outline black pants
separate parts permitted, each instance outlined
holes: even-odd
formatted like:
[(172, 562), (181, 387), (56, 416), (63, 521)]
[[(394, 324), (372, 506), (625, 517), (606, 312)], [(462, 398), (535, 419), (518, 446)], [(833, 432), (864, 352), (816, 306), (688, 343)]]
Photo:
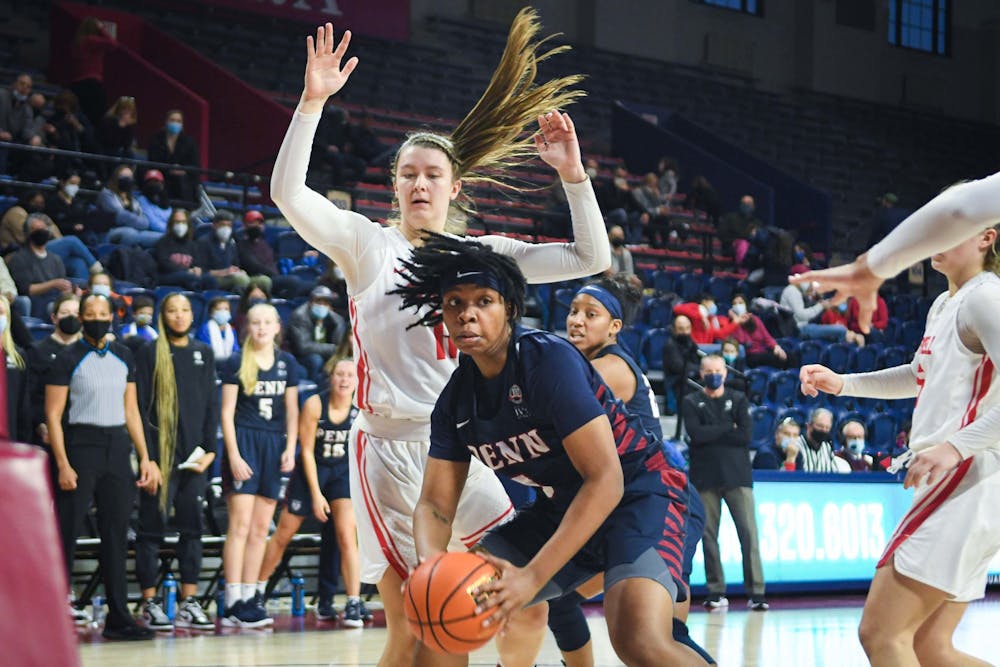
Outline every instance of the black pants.
[(321, 542), (319, 560), (318, 587), (320, 599), (331, 599), (336, 595), (340, 566), (340, 554), (333, 519), (328, 519), (323, 525), (321, 533)]
[(130, 513), (135, 499), (135, 477), (130, 462), (131, 442), (124, 427), (103, 428), (81, 425), (68, 425), (66, 429), (66, 449), (69, 463), (77, 474), (77, 488), (72, 491), (61, 491), (56, 484), (55, 502), (68, 572), (72, 581), (75, 544), (92, 501), (96, 501), (98, 530), (101, 542), (99, 552), (100, 565), (108, 604), (107, 628), (120, 628), (133, 622), (127, 606), (127, 533)]
[[(171, 475), (168, 490), (167, 508), (174, 508), (174, 523), (180, 535), (176, 550), (181, 584), (198, 584), (202, 560), (202, 546), (201, 537), (203, 530), (202, 505), (207, 485), (207, 473), (194, 473), (190, 471), (175, 469)], [(140, 588), (154, 588), (158, 582), (159, 568), (159, 551), (168, 519), (161, 510), (159, 493), (155, 496), (140, 492), (139, 509), (139, 524), (136, 542), (136, 573)]]

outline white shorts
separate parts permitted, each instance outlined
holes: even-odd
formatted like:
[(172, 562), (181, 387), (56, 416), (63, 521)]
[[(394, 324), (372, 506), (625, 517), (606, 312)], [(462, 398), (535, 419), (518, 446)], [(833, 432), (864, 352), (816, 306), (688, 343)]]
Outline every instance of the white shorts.
[[(417, 564), (412, 522), (414, 508), (419, 499), (429, 446), (428, 441), (407, 441), (376, 437), (361, 431), (356, 422), (350, 433), (350, 486), (357, 522), (362, 583), (378, 583), (388, 567), (392, 567), (403, 580)], [(513, 518), (515, 508), (496, 475), (477, 459), (472, 458), (466, 484), (457, 507), (449, 550), (465, 550), (476, 544), (489, 529)]]
[(954, 602), (967, 602), (984, 597), (989, 564), (1000, 548), (1000, 453), (990, 450), (968, 459), (946, 477), (930, 486), (923, 485), (917, 488), (911, 509), (897, 527), (879, 563), (879, 567), (891, 562), (900, 574), (945, 592)]

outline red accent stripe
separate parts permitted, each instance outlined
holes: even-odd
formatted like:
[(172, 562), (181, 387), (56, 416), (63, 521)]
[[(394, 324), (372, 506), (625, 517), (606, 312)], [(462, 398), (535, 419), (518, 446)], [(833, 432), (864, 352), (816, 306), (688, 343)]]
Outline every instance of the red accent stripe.
[(979, 405), (989, 390), (991, 384), (994, 368), (992, 361), (989, 357), (985, 356), (976, 371), (973, 393), (966, 410), (960, 427), (964, 427), (975, 420)]
[(371, 378), (367, 371), (369, 365), (367, 355), (361, 342), (360, 333), (361, 325), (358, 318), (355, 300), (352, 297), (349, 302), (349, 312), (353, 327), (354, 347), (356, 351), (357, 361), (357, 373), (359, 378), (357, 395), (358, 407), (363, 410), (370, 411), (369, 397), (371, 382)]
[[(892, 540), (879, 561), (877, 567), (884, 566), (897, 548), (920, 527), (933, 512), (943, 504), (964, 478), (974, 461), (970, 458), (965, 460), (939, 484), (939, 488), (932, 492), (934, 499), (930, 502), (923, 502), (920, 510), (908, 520), (904, 517), (904, 521), (897, 530)], [(913, 514), (913, 510), (907, 515)]]
[(503, 521), (509, 515), (514, 511), (514, 507), (511, 503), (507, 509), (496, 518), (478, 530), (464, 537), (459, 540), (468, 548), (479, 542), (483, 534), (491, 528)]
[(390, 565), (403, 581), (408, 577), (408, 570), (402, 557), (382, 519), (367, 482), (364, 465), (365, 459), (365, 450), (362, 439), (366, 436), (363, 432), (358, 431), (356, 449), (355, 451), (363, 499), (382, 551)]

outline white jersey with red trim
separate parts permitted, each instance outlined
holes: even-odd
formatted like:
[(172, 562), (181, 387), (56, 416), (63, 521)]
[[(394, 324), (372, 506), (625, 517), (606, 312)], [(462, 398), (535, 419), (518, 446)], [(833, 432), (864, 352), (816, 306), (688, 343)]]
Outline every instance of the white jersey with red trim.
[(1000, 402), (1000, 389), (996, 381), (996, 368), (988, 355), (970, 351), (960, 339), (958, 317), (961, 305), (974, 290), (990, 282), (1000, 286), (1000, 277), (990, 272), (983, 272), (968, 281), (953, 295), (944, 294), (935, 301), (928, 315), (924, 336), (913, 361), (918, 387), (917, 403), (913, 413), (910, 448), (918, 450), (948, 441), (953, 435)]

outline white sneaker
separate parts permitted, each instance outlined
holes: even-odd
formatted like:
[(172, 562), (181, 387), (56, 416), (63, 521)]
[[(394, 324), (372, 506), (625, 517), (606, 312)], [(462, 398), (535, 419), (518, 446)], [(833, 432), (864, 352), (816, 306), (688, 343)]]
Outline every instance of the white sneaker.
[(85, 609), (78, 609), (71, 600), (68, 606), (70, 616), (76, 626), (85, 626), (92, 622), (92, 615)]
[(729, 607), (729, 600), (723, 595), (716, 595), (711, 595), (703, 601), (703, 605), (706, 609), (711, 610), (725, 609)]
[(162, 601), (158, 598), (153, 598), (144, 600), (141, 607), (141, 617), (145, 626), (150, 629), (160, 631), (172, 631), (174, 627), (173, 623), (166, 614), (162, 606)]
[(178, 627), (199, 629), (202, 630), (215, 630), (215, 623), (209, 617), (194, 597), (189, 597), (180, 603), (175, 619), (175, 625)]

